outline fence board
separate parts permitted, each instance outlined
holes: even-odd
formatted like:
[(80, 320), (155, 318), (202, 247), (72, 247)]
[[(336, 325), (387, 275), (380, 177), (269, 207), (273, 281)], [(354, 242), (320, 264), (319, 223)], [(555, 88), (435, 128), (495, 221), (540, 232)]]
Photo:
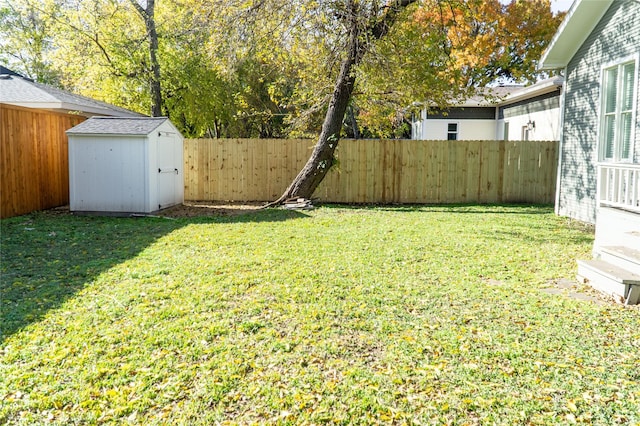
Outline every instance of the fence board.
[(80, 116), (19, 107), (0, 103), (0, 217), (5, 218), (68, 204), (69, 200), (68, 142), (65, 131), (85, 120), (85, 118)]
[[(336, 152), (338, 165), (332, 169), (313, 195), (325, 202), (362, 203), (493, 203), (508, 202), (553, 203), (555, 191), (558, 145), (556, 141), (419, 141), (397, 140), (341, 140)], [(185, 200), (268, 201), (278, 197), (304, 165), (313, 147), (314, 141), (299, 139), (284, 140), (274, 139), (186, 139), (185, 144)]]

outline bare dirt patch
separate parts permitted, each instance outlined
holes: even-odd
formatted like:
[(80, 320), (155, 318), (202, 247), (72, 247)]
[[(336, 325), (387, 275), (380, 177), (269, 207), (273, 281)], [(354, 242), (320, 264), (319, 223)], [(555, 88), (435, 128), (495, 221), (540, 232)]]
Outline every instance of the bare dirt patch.
[[(234, 216), (249, 213), (258, 210), (266, 203), (262, 202), (244, 202), (240, 203), (228, 202), (204, 201), (189, 201), (179, 205), (162, 210), (158, 212), (147, 215), (143, 214), (135, 214), (131, 216), (155, 216), (173, 218), (187, 218), (205, 216), (205, 217), (220, 216)], [(42, 212), (47, 215), (67, 215), (71, 214), (68, 205), (45, 210)], [(117, 216), (129, 216), (129, 214), (105, 213), (93, 213), (94, 215)]]
[(224, 202), (202, 201), (190, 201), (178, 206), (171, 207), (158, 213), (159, 216), (177, 218), (208, 216), (231, 216), (249, 213), (257, 210), (266, 203), (259, 202), (246, 202), (240, 203)]

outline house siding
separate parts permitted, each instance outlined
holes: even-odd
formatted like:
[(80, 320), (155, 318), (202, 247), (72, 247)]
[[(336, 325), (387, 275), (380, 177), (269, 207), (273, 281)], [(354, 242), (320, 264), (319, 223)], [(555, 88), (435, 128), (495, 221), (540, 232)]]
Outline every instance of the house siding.
[(448, 119), (452, 120), (457, 119), (475, 119), (494, 120), (496, 113), (496, 107), (453, 107), (446, 110), (432, 109), (427, 112), (427, 119)]
[[(618, 0), (613, 3), (569, 63), (566, 70), (565, 112), (561, 150), (560, 181), (557, 210), (560, 215), (567, 216), (595, 224), (597, 177), (601, 69), (604, 65), (614, 63), (637, 54), (640, 50), (640, 2), (633, 0)], [(634, 162), (640, 162), (640, 130), (636, 113), (634, 153)], [(636, 90), (640, 90), (640, 84), (636, 83)]]
[(468, 119), (462, 120), (456, 120), (428, 119), (418, 123), (414, 127), (412, 133), (414, 139), (431, 140), (447, 140), (448, 134), (448, 124), (453, 123), (458, 123), (457, 140), (495, 140), (496, 125), (494, 121), (490, 120), (472, 120)]
[(499, 114), (498, 118), (501, 119), (543, 111), (559, 108), (560, 88), (556, 91), (552, 92), (504, 106), (499, 108)]

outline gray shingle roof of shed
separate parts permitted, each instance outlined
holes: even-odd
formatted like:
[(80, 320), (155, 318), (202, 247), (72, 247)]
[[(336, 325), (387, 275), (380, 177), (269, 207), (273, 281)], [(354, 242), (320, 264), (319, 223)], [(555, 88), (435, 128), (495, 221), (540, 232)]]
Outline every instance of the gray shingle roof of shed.
[(91, 117), (91, 118), (68, 130), (67, 134), (98, 134), (121, 135), (147, 135), (157, 128), (163, 123), (169, 119), (165, 117), (150, 117), (130, 118), (108, 117)]

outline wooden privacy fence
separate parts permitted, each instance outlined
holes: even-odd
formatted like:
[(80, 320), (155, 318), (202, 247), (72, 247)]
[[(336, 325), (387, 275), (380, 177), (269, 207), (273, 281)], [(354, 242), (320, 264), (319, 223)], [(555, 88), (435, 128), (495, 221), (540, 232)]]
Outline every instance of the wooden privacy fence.
[[(428, 141), (406, 140), (347, 140), (340, 140), (336, 154), (337, 163), (313, 195), (324, 202), (357, 203), (554, 203), (558, 146), (558, 141)], [(241, 139), (186, 139), (185, 144), (185, 200), (232, 201), (270, 201), (280, 196), (308, 159), (315, 142), (311, 140)]]
[(0, 103), (0, 217), (5, 218), (53, 207), (69, 204), (68, 143), (65, 131), (85, 120), (84, 117), (33, 109), (23, 108)]

